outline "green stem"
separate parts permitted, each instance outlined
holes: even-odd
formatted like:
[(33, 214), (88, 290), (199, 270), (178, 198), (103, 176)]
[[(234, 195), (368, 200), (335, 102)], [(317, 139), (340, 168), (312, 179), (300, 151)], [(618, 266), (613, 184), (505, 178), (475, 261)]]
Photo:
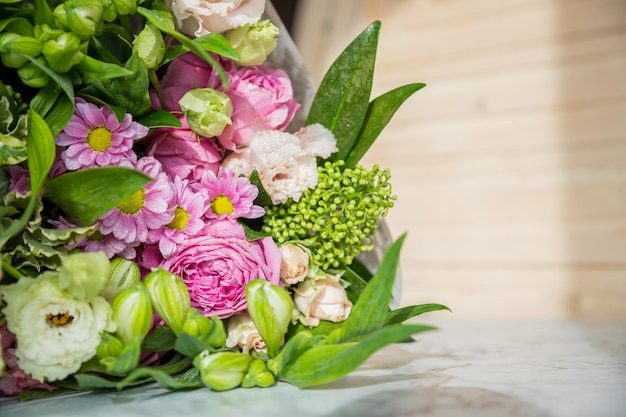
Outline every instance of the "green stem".
[(2, 270), (11, 276), (17, 279), (21, 278), (23, 275), (22, 273), (11, 265), (7, 263), (2, 263)]
[(158, 77), (157, 77), (155, 69), (149, 69), (148, 71), (149, 79), (155, 90), (161, 107), (163, 110), (167, 110), (163, 94)]

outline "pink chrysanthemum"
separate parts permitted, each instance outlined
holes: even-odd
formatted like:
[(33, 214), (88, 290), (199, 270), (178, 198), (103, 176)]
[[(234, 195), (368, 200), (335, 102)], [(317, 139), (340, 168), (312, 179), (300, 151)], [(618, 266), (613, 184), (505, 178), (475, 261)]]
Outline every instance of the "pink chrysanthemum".
[(243, 218), (253, 219), (258, 218), (264, 215), (266, 211), (260, 206), (252, 204), (258, 195), (258, 188), (250, 183), (249, 179), (245, 177), (237, 177), (233, 171), (229, 170), (220, 169), (217, 175), (211, 171), (205, 171), (202, 175), (201, 181), (193, 185), (196, 190), (207, 190), (210, 201), (210, 208), (205, 212), (205, 217), (210, 220), (220, 220), (226, 218), (232, 219)]
[(149, 231), (148, 238), (149, 242), (158, 243), (159, 250), (164, 258), (171, 256), (176, 250), (179, 244), (189, 237), (194, 235), (204, 228), (205, 224), (203, 217), (207, 210), (208, 194), (207, 190), (201, 190), (194, 192), (189, 186), (189, 179), (174, 178), (174, 218), (171, 222), (159, 229), (154, 229)]
[(119, 122), (112, 110), (107, 107), (98, 107), (77, 97), (74, 114), (63, 130), (55, 139), (56, 145), (68, 147), (61, 153), (61, 158), (68, 170), (76, 170), (89, 167), (118, 165), (121, 161), (134, 155), (132, 148), (134, 140), (140, 139), (148, 133), (149, 129), (137, 122), (133, 122), (130, 114), (126, 114), (122, 122)]
[(120, 166), (137, 169), (154, 179), (145, 186), (123, 201), (116, 207), (100, 218), (100, 231), (106, 235), (111, 233), (117, 238), (127, 243), (143, 243), (148, 241), (148, 231), (152, 229), (158, 229), (174, 220), (174, 208), (173, 204), (174, 190), (169, 179), (162, 169), (160, 162), (152, 157), (147, 156), (140, 158), (135, 165), (128, 160), (120, 162)]

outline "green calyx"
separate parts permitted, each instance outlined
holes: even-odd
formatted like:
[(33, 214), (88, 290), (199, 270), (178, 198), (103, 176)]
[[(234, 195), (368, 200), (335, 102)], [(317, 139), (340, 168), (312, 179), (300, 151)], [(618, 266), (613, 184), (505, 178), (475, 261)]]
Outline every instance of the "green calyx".
[(318, 185), (313, 189), (306, 190), (298, 202), (290, 201), (282, 205), (266, 207), (266, 214), (263, 231), (271, 235), (279, 246), (286, 242), (296, 240), (310, 242), (312, 261), (325, 270), (346, 268), (360, 252), (374, 249), (370, 238), (375, 232), (378, 226), (378, 217), (385, 216), (397, 197), (392, 194), (389, 169), (382, 170), (376, 165), (370, 171), (361, 166), (350, 168), (344, 168), (344, 161), (332, 162), (327, 162), (318, 168), (319, 178)]

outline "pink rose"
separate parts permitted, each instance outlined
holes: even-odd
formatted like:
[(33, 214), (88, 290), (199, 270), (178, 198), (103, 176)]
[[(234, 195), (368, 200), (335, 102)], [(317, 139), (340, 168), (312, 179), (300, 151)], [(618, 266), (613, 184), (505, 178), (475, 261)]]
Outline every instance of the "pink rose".
[(287, 127), (300, 107), (293, 97), (293, 92), (291, 81), (286, 73), (280, 69), (272, 70), (262, 65), (254, 68), (245, 68), (230, 73), (230, 89), (223, 91), (230, 97), (233, 107), (232, 124), (226, 127), (218, 139), (223, 147), (230, 150), (235, 150), (237, 146), (248, 146), (257, 131), (264, 130), (282, 130)]
[(281, 253), (273, 240), (269, 237), (253, 241), (248, 241), (242, 226), (229, 220), (223, 220), (210, 224), (198, 236), (191, 238), (178, 247), (178, 251), (162, 263), (161, 267), (179, 276), (189, 288), (191, 305), (207, 316), (216, 315), (223, 319), (246, 309), (245, 286), (249, 281), (259, 278), (263, 278), (274, 284), (279, 285), (280, 279)]
[(184, 117), (179, 118), (183, 126), (179, 128), (158, 128), (146, 141), (146, 154), (154, 157), (161, 162), (163, 169), (172, 180), (177, 176), (183, 179), (200, 180), (203, 171), (210, 170), (216, 173), (222, 160), (222, 153), (213, 141), (206, 138), (200, 138), (189, 127)]

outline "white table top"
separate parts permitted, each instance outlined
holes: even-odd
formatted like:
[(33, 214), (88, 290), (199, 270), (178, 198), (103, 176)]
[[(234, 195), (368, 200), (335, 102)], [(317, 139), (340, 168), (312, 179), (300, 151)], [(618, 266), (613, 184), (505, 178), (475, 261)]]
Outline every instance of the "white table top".
[(379, 352), (354, 373), (334, 383), (304, 390), (282, 383), (268, 389), (241, 389), (220, 393), (205, 389), (183, 392), (169, 392), (154, 386), (142, 387), (120, 392), (102, 392), (94, 394), (81, 394), (22, 403), (0, 401), (0, 416), (91, 416), (212, 416), (227, 417), (254, 416), (291, 417), (322, 416), (435, 416), (439, 417), (472, 416), (488, 417), (492, 416), (599, 417), (626, 416), (626, 322), (522, 321), (488, 321), (447, 319), (435, 321), (441, 330), (422, 334), (417, 342), (392, 345)]

